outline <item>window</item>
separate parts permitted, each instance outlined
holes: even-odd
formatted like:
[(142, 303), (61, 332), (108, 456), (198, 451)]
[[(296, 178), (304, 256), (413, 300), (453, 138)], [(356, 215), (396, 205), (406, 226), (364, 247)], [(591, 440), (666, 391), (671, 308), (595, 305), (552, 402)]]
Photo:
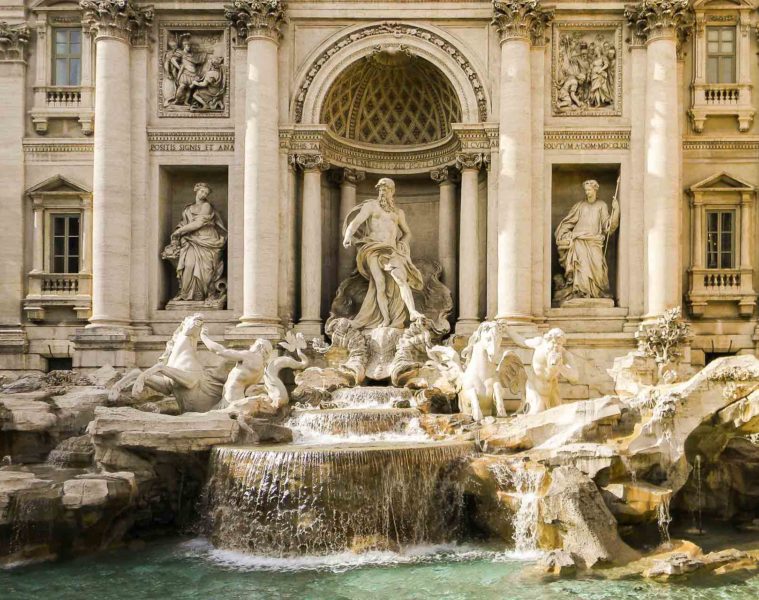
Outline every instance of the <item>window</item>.
[(706, 266), (710, 269), (732, 269), (735, 265), (734, 257), (735, 233), (735, 212), (731, 210), (707, 210), (706, 215), (707, 219), (707, 247)]
[(727, 26), (727, 27), (706, 27), (707, 37), (706, 41), (707, 47), (707, 83), (736, 83), (736, 27)]
[(53, 84), (61, 86), (79, 86), (81, 81), (81, 38), (82, 32), (81, 28), (54, 28), (53, 66)]
[(56, 273), (78, 273), (80, 269), (80, 214), (56, 214), (51, 217), (53, 235), (52, 239), (51, 272)]

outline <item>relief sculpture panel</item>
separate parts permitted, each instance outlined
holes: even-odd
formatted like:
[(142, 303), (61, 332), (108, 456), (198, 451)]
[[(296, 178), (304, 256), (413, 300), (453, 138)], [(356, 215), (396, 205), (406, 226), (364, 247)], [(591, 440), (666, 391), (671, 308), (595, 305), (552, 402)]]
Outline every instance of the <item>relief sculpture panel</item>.
[(620, 58), (622, 39), (621, 24), (614, 22), (595, 22), (591, 23), (558, 23), (554, 24), (552, 62), (552, 111), (554, 116), (618, 116), (622, 114), (622, 62)]
[(162, 23), (160, 30), (159, 72), (158, 113), (160, 117), (229, 117), (229, 38), (223, 22), (196, 22), (192, 23)]

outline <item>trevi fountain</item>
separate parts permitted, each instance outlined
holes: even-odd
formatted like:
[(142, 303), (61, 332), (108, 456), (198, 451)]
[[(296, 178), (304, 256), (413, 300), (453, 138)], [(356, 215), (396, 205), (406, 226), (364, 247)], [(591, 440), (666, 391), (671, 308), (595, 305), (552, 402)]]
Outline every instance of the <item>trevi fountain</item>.
[(641, 0), (637, 3), (506, 0), (368, 2), (313, 0), (158, 1), (150, 5), (130, 0), (10, 0), (0, 8), (0, 199), (4, 225), (0, 277), (0, 599), (414, 599), (755, 600), (759, 595), (759, 337), (752, 264), (759, 259), (756, 237), (757, 149), (756, 101), (758, 12), (755, 0)]
[[(62, 597), (76, 588), (107, 597), (152, 597), (180, 585), (185, 597), (499, 597), (603, 597), (654, 594), (665, 584), (667, 597), (756, 597), (759, 542), (756, 508), (756, 437), (759, 433), (759, 360), (753, 355), (721, 358), (695, 373), (680, 362), (690, 332), (677, 307), (637, 332), (638, 348), (613, 362), (614, 393), (587, 400), (563, 402), (560, 381), (579, 382), (587, 374), (558, 327), (528, 338), (510, 326), (487, 320), (457, 344), (450, 335), (451, 295), (436, 266), (414, 261), (409, 249), (412, 232), (395, 200), (395, 181), (381, 177), (375, 193), (345, 216), (342, 244), (356, 249), (355, 271), (339, 285), (325, 329), (329, 342), (290, 331), (277, 346), (261, 338), (247, 348), (229, 348), (211, 338), (201, 311), (185, 317), (154, 366), (121, 372), (108, 365), (86, 375), (67, 370), (16, 379), (2, 386), (2, 468), (0, 472), (2, 584), (13, 593)], [(571, 291), (609, 289), (600, 245), (564, 234), (566, 222), (580, 228), (598, 184), (585, 184), (590, 200), (575, 207), (556, 233), (568, 239), (567, 254), (577, 253)], [(192, 278), (179, 273), (182, 296), (197, 302), (195, 286), (211, 296), (218, 255), (212, 250), (178, 258), (197, 262)], [(198, 202), (188, 207), (176, 231), (208, 231), (196, 239), (218, 241), (223, 226), (203, 204), (208, 187), (198, 183)], [(615, 213), (602, 206), (600, 228), (607, 232), (615, 227)], [(219, 359), (208, 367), (198, 359), (201, 346)]]

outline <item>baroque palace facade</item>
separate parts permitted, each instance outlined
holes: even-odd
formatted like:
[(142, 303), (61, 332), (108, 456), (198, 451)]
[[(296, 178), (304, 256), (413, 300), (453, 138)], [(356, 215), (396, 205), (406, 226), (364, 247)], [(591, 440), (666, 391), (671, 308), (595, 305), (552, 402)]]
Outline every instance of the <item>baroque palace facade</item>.
[[(378, 178), (391, 177), (411, 233), (411, 256), (436, 270), (453, 294), (452, 330), (466, 335), (484, 318), (514, 323), (526, 330), (564, 329), (571, 350), (602, 367), (634, 347), (638, 325), (680, 305), (693, 330), (688, 360), (697, 367), (722, 354), (756, 352), (759, 339), (754, 270), (759, 266), (756, 199), (759, 182), (759, 70), (756, 0), (644, 0), (640, 2), (503, 0), (365, 2), (312, 0), (156, 1), (112, 0), (9, 0), (0, 7), (0, 191), (5, 248), (0, 263), (0, 369), (151, 365), (184, 315), (202, 311), (211, 333), (241, 346), (258, 337), (278, 338), (292, 326), (311, 337), (321, 335), (339, 284), (352, 271), (356, 253), (342, 245), (342, 225), (358, 202), (375, 196)], [(575, 390), (577, 397), (607, 389), (602, 380), (597, 390)]]

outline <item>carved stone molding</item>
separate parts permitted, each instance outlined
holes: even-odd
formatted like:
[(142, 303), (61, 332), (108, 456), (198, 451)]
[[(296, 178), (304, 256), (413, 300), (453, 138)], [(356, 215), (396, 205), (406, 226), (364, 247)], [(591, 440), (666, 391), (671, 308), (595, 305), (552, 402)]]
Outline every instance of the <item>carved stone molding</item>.
[(0, 61), (24, 61), (26, 47), (31, 33), (30, 29), (25, 23), (15, 24), (9, 24), (4, 21), (0, 21)]
[(330, 168), (330, 164), (324, 159), (323, 155), (319, 154), (297, 154), (295, 157), (295, 163), (297, 166), (305, 171), (319, 170), (320, 171), (326, 171)]
[(583, 131), (573, 130), (547, 130), (544, 134), (544, 150), (553, 150), (585, 151), (592, 150), (629, 150), (630, 136), (630, 130), (587, 130)]
[(674, 37), (680, 45), (686, 41), (694, 22), (693, 11), (688, 0), (644, 0), (640, 3), (625, 7), (625, 15), (628, 20), (634, 36), (639, 39), (644, 39), (649, 42), (655, 39)]
[(434, 169), (430, 172), (430, 176), (433, 181), (439, 184), (452, 184), (457, 183), (460, 178), (459, 177), (458, 171), (449, 166), (445, 166), (438, 169)]
[(217, 130), (201, 131), (159, 131), (153, 130), (148, 132), (149, 152), (234, 152), (235, 131), (221, 131)]
[(236, 31), (238, 40), (247, 40), (259, 38), (270, 39), (276, 43), (280, 41), (282, 35), (281, 28), (286, 19), (285, 4), (280, 0), (235, 0), (233, 4), (225, 5), (224, 10), (225, 17), (229, 20), (230, 24)]
[(95, 39), (108, 38), (119, 39), (131, 43), (141, 44), (145, 42), (147, 31), (152, 23), (154, 11), (152, 6), (138, 6), (128, 0), (80, 0), (80, 6), (83, 11), (82, 23), (94, 33)]
[(553, 28), (552, 77), (552, 115), (557, 116), (622, 116), (622, 78), (623, 74), (621, 54), (622, 48), (622, 21), (588, 21), (584, 22), (555, 22)]
[(398, 38), (400, 42), (404, 36), (416, 38), (432, 45), (446, 53), (463, 72), (469, 81), (476, 98), (480, 121), (487, 121), (487, 100), (483, 84), (471, 63), (461, 51), (448, 41), (436, 33), (416, 25), (393, 22), (387, 22), (367, 26), (350, 32), (339, 38), (315, 59), (308, 69), (305, 77), (300, 83), (294, 106), (294, 121), (298, 123), (302, 122), (304, 105), (307, 93), (318, 73), (335, 54), (352, 44), (368, 38), (390, 34)]
[(545, 28), (553, 18), (554, 10), (544, 9), (538, 0), (493, 0), (494, 15), (491, 22), (496, 28), (500, 36), (501, 44), (511, 39), (526, 39), (537, 45), (541, 45), (544, 40)]
[(459, 153), (456, 157), (456, 168), (460, 170), (479, 170), (482, 166), (484, 161), (482, 153)]
[(341, 169), (330, 171), (330, 177), (333, 182), (339, 185), (346, 183), (353, 185), (356, 185), (365, 179), (366, 173), (363, 171), (345, 167)]

